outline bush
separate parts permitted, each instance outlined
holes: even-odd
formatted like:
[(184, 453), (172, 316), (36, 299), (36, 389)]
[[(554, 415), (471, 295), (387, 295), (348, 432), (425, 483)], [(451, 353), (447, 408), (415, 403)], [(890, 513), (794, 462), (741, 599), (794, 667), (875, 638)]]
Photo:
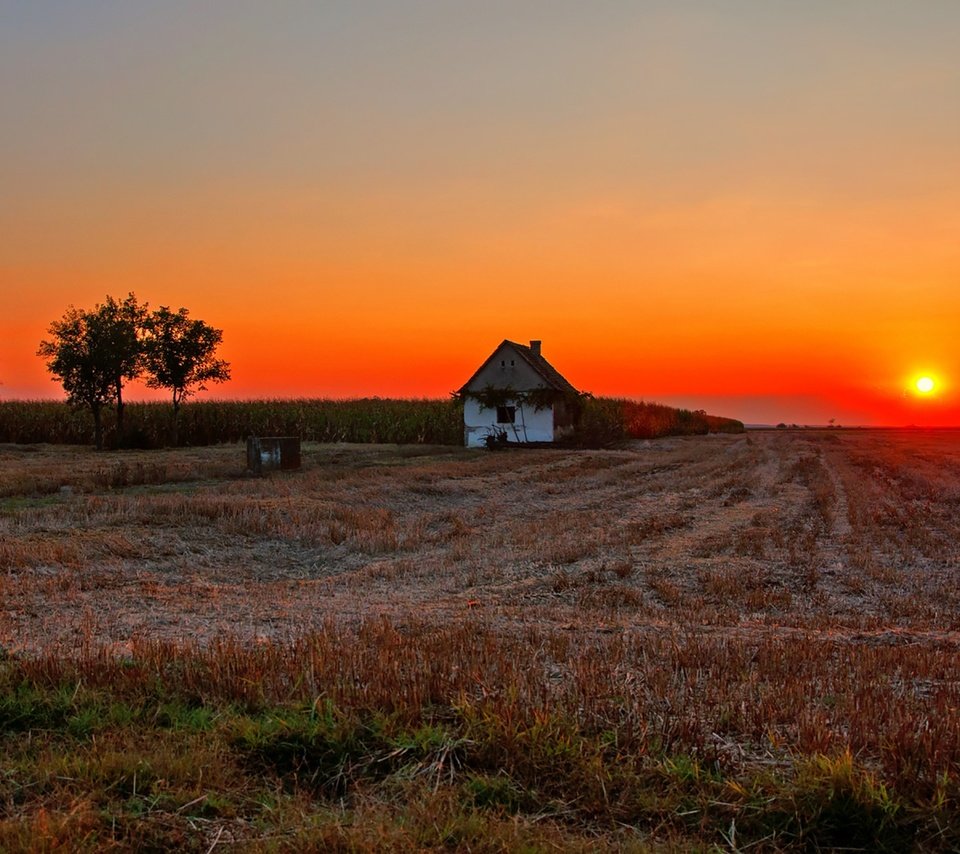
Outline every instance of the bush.
[(584, 402), (576, 443), (582, 447), (608, 447), (630, 439), (650, 439), (673, 435), (704, 435), (711, 432), (737, 433), (744, 432), (744, 425), (738, 420), (708, 415), (702, 410), (692, 411), (670, 407), (660, 404), (617, 398), (587, 398)]

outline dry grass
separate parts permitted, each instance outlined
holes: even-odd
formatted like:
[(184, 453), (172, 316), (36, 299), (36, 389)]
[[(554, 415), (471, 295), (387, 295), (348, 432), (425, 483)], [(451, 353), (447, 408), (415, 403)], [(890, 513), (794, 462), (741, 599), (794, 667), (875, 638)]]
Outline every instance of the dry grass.
[[(341, 847), (512, 847), (670, 844), (812, 846), (924, 840), (925, 847), (950, 848), (960, 790), (960, 597), (954, 579), (960, 560), (960, 434), (941, 431), (780, 431), (743, 435), (673, 438), (614, 451), (530, 451), (493, 454), (438, 447), (306, 445), (302, 471), (258, 479), (243, 476), (241, 448), (98, 454), (81, 449), (0, 447), (0, 645), (18, 657), (2, 666), (9, 690), (78, 691), (61, 717), (25, 726), (73, 737), (97, 702), (151, 710), (175, 701), (217, 715), (207, 785), (167, 754), (174, 748), (137, 717), (136, 736), (110, 723), (94, 754), (78, 742), (69, 760), (127, 780), (130, 750), (153, 756), (153, 774), (179, 793), (116, 834), (117, 846), (135, 846), (163, 827), (206, 850), (214, 836), (266, 846), (258, 825), (280, 834), (277, 850)], [(0, 847), (17, 848), (19, 838), (105, 839), (101, 814), (117, 805), (76, 767), (58, 769), (51, 755), (21, 757), (41, 779), (21, 801), (19, 777), (8, 777)], [(297, 727), (328, 702), (353, 746), (332, 771)], [(179, 821), (184, 802), (218, 791), (231, 793), (217, 815)], [(249, 804), (265, 792), (247, 776), (251, 763), (268, 770), (279, 791), (271, 814)], [(879, 835), (862, 839), (835, 834), (844, 810)], [(263, 716), (289, 716), (289, 729), (269, 736)], [(430, 827), (429, 811), (440, 810), (450, 827)], [(307, 777), (332, 787), (319, 801)], [(303, 751), (280, 761), (288, 741)]]
[[(112, 640), (145, 634), (179, 640), (215, 638), (226, 629), (246, 637), (275, 637), (322, 625), (330, 615), (345, 621), (376, 613), (454, 618), (474, 601), (502, 626), (546, 619), (554, 622), (616, 620), (623, 628), (655, 623), (736, 627), (758, 624), (847, 632), (893, 629), (929, 633), (958, 631), (960, 598), (952, 576), (959, 558), (960, 444), (955, 433), (825, 431), (675, 438), (616, 451), (478, 453), (439, 447), (306, 445), (303, 471), (256, 480), (243, 475), (240, 449), (226, 446), (196, 450), (95, 454), (84, 449), (3, 446), (0, 455), (4, 476), (0, 492), (1, 642), (12, 649), (69, 648), (89, 625)], [(621, 587), (606, 597), (597, 593), (602, 587)], [(612, 601), (624, 603), (611, 618)]]

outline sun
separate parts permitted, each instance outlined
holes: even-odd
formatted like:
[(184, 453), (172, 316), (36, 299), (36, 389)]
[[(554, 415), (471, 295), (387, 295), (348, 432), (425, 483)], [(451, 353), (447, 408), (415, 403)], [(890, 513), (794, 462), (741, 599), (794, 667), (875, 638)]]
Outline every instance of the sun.
[(929, 394), (933, 392), (936, 386), (935, 380), (928, 376), (922, 376), (916, 380), (915, 384), (916, 390), (922, 394)]

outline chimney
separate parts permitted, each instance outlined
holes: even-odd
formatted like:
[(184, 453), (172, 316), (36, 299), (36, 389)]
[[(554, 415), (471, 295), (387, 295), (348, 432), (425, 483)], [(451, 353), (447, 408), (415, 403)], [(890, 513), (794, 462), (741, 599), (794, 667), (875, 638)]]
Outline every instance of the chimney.
[(537, 357), (541, 357), (541, 348), (542, 340), (530, 340), (530, 349), (533, 355)]

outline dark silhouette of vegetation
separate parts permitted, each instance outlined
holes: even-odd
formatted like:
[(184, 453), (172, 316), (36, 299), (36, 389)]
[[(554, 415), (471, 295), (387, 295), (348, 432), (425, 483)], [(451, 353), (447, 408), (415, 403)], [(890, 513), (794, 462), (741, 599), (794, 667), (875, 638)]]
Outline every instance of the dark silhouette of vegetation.
[[(222, 382), (229, 379), (229, 365), (214, 355), (222, 339), (222, 332), (199, 320), (190, 319), (185, 307), (174, 313), (164, 306), (151, 314), (131, 291), (121, 302), (109, 295), (90, 312), (70, 305), (61, 319), (52, 323), (48, 330), (50, 338), (41, 341), (37, 354), (47, 360), (47, 369), (63, 385), (69, 406), (89, 411), (93, 418), (95, 447), (100, 451), (104, 446), (104, 409), (114, 403), (116, 408), (114, 445), (129, 445), (125, 421), (126, 404), (123, 398), (123, 384), (147, 374), (147, 383), (150, 387), (171, 389), (173, 405), (173, 445), (177, 440), (177, 426), (181, 402), (196, 391), (205, 389), (207, 382)], [(139, 432), (136, 444), (145, 444)]]
[(222, 339), (222, 331), (196, 319), (191, 319), (185, 307), (173, 313), (167, 306), (162, 306), (146, 318), (144, 325), (144, 366), (147, 376), (147, 385), (153, 388), (162, 388), (171, 391), (173, 409), (172, 432), (172, 444), (177, 445), (180, 408), (184, 400), (196, 391), (205, 390), (209, 382), (221, 383), (230, 379), (230, 370), (227, 362), (215, 356)]
[[(463, 442), (463, 408), (450, 400), (396, 400), (369, 398), (352, 400), (328, 400), (188, 401), (182, 406), (179, 416), (179, 440), (183, 445), (200, 446), (229, 442), (244, 442), (249, 435), (272, 436), (300, 436), (304, 441), (370, 443), (456, 445)], [(0, 401), (0, 442), (70, 444), (83, 444), (89, 441), (88, 421), (80, 413), (61, 403), (50, 401)], [(168, 404), (135, 402), (127, 405), (127, 443), (136, 438), (138, 448), (161, 448), (168, 442), (170, 429)], [(117, 437), (112, 412), (107, 411), (103, 422), (106, 445), (114, 444)]]
[(123, 385), (125, 381), (135, 379), (141, 371), (142, 357), (141, 339), (143, 324), (147, 315), (147, 306), (139, 304), (135, 295), (131, 291), (121, 303), (108, 295), (102, 305), (97, 305), (93, 311), (104, 338), (104, 357), (108, 362), (114, 390), (117, 417), (116, 421), (117, 431), (122, 440), (124, 433), (124, 416)]
[(702, 410), (691, 411), (654, 403), (616, 398), (602, 398), (586, 397), (583, 402), (578, 428), (573, 440), (580, 447), (608, 447), (634, 439), (651, 439), (674, 435), (705, 435), (709, 433), (739, 433), (745, 430), (743, 423), (738, 420), (710, 415)]
[[(179, 441), (192, 446), (245, 441), (248, 435), (296, 435), (306, 441), (372, 443), (460, 445), (463, 441), (463, 411), (461, 402), (441, 399), (401, 400), (372, 398), (351, 400), (324, 400), (320, 399), (186, 402), (179, 413)], [(678, 432), (742, 432), (741, 422), (692, 413), (684, 420), (670, 407), (604, 398), (586, 399), (577, 441), (585, 446), (603, 447), (636, 438), (652, 438)], [(88, 425), (82, 417), (62, 403), (43, 401), (0, 401), (0, 442), (82, 444), (88, 441)], [(169, 439), (169, 408), (163, 403), (132, 403), (127, 405), (127, 443), (136, 438), (140, 448), (161, 448)], [(108, 411), (103, 423), (107, 443), (116, 438), (114, 421)], [(657, 415), (659, 420), (641, 418), (643, 411)], [(627, 414), (633, 413), (632, 421), (625, 421)]]
[(41, 341), (37, 354), (47, 360), (47, 369), (62, 384), (67, 396), (68, 405), (88, 408), (94, 420), (94, 442), (98, 450), (103, 449), (103, 432), (102, 413), (105, 406), (117, 400), (118, 390), (124, 375), (124, 358), (116, 353), (117, 340), (122, 337), (112, 325), (113, 310), (99, 306), (91, 312), (70, 306), (61, 319), (52, 323), (48, 330), (51, 338)]

